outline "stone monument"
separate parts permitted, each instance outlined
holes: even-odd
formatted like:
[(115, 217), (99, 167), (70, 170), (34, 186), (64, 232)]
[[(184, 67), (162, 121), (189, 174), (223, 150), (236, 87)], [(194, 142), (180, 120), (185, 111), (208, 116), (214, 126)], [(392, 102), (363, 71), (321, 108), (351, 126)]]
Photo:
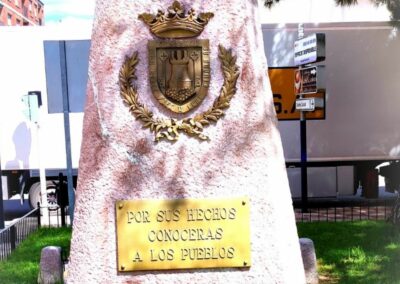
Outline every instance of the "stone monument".
[(97, 0), (91, 45), (87, 99), (85, 111), (79, 175), (68, 278), (68, 283), (225, 283), (305, 283), (305, 278), (281, 144), (268, 76), (260, 23), (258, 21), (257, 0), (201, 1), (145, 0), (141, 1)]

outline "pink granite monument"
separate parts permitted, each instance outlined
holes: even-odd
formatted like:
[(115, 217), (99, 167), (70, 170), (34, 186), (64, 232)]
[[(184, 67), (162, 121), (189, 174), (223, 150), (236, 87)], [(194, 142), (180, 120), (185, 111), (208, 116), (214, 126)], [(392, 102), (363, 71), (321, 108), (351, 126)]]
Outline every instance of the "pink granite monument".
[[(306, 283), (281, 144), (268, 76), (260, 23), (258, 21), (257, 0), (199, 1), (145, 0), (141, 1), (97, 0), (91, 47), (87, 99), (85, 111), (79, 175), (68, 278), (68, 283), (227, 283)], [(245, 267), (124, 271), (118, 263), (116, 205), (121, 200), (227, 199), (244, 196), (248, 198), (250, 213), (248, 218), (250, 237), (251, 264)], [(133, 246), (138, 236), (131, 236)], [(216, 238), (223, 234), (217, 230)], [(191, 22), (181, 25), (182, 20)]]

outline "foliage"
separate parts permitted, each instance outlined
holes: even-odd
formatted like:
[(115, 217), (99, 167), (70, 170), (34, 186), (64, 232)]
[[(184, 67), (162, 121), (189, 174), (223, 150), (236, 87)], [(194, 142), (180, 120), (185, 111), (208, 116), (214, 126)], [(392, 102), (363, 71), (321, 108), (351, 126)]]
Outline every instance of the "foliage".
[(71, 228), (42, 228), (27, 238), (9, 257), (6, 261), (0, 262), (0, 283), (4, 284), (13, 283), (37, 283), (39, 268), (41, 249), (44, 247), (53, 245), (62, 247), (63, 252), (65, 255), (69, 255), (69, 247), (71, 235)]
[(342, 6), (349, 6), (353, 5), (358, 4), (358, 1), (356, 0), (335, 0), (336, 4)]
[(271, 8), (274, 4), (279, 2), (279, 0), (263, 0), (265, 1), (264, 3), (266, 7)]
[[(394, 21), (399, 21), (400, 19), (400, 1), (398, 0), (370, 0), (373, 1), (377, 6), (382, 5), (386, 5), (388, 10), (391, 12), (391, 20)], [(398, 22), (397, 25), (399, 25)]]
[[(358, 1), (356, 0), (335, 0), (335, 2), (338, 4), (336, 5), (347, 6), (353, 5), (358, 3)], [(275, 4), (279, 2), (281, 0), (264, 0), (264, 3), (266, 7), (270, 8)], [(380, 2), (390, 2), (392, 1), (395, 2), (399, 0), (373, 0), (371, 1)]]
[(298, 224), (298, 228), (300, 237), (306, 237), (312, 239), (315, 245), (318, 262), (320, 278), (320, 283), (348, 283), (391, 284), (400, 283), (400, 272), (399, 268), (400, 260), (400, 230), (388, 223), (375, 221), (360, 221), (362, 222), (314, 223), (304, 223)]
[[(391, 21), (393, 21), (395, 26), (397, 26), (400, 24), (396, 21), (400, 21), (400, 0), (369, 0), (372, 2), (377, 6), (382, 5), (386, 5), (391, 14)], [(334, 0), (338, 6), (350, 6), (358, 4), (358, 0)], [(281, 0), (264, 0), (264, 5), (269, 8), (273, 7), (276, 4)]]

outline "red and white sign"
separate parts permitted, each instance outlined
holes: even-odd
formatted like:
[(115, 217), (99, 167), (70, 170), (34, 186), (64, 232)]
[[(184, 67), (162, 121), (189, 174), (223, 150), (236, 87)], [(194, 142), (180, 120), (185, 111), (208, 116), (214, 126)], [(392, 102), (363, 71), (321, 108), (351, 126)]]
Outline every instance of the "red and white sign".
[(319, 89), (325, 89), (324, 70), (324, 66), (315, 66), (304, 68), (300, 68), (295, 71), (294, 84), (295, 94), (312, 94), (317, 93)]

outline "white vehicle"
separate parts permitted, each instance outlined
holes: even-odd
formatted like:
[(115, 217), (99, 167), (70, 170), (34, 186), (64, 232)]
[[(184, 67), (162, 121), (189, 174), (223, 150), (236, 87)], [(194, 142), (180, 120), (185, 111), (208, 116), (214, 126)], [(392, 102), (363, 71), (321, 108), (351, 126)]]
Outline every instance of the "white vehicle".
[[(388, 22), (353, 23), (343, 23), (303, 24), (306, 36), (315, 33), (325, 33), (326, 41), (326, 60), (319, 63), (325, 65), (326, 97), (326, 119), (307, 121), (308, 181), (308, 197), (332, 197), (354, 194), (361, 180), (365, 197), (376, 197), (378, 192), (378, 171), (375, 167), (384, 162), (390, 162), (389, 166), (381, 169), (380, 173), (386, 176), (386, 188), (392, 190), (400, 185), (400, 163), (395, 162), (400, 159), (400, 131), (398, 125), (400, 121), (400, 35)], [(276, 25), (269, 24), (262, 27), (263, 31), (265, 50), (269, 67), (279, 67), (294, 66), (294, 41), (297, 40), (298, 28), (297, 24)], [(300, 163), (300, 127), (298, 121), (278, 121), (284, 149), (292, 195), (298, 198), (301, 194)]]
[[(3, 198), (7, 199), (16, 194), (29, 193), (29, 199), (32, 206), (36, 206), (40, 196), (39, 171), (40, 165), (46, 169), (48, 197), (50, 203), (55, 202), (54, 195), (55, 183), (58, 179), (59, 172), (65, 173), (67, 168), (66, 143), (64, 127), (63, 100), (63, 92), (61, 75), (67, 76), (70, 134), (70, 146), (73, 169), (78, 167), (85, 94), (87, 78), (90, 30), (70, 31), (57, 29), (53, 27), (0, 27), (0, 60), (2, 67), (0, 71), (0, 149), (3, 189)], [(29, 95), (40, 94), (43, 103), (39, 114), (32, 104), (30, 113), (23, 101)], [(66, 68), (62, 69), (60, 63), (60, 45), (65, 51)]]
[[(375, 167), (384, 162), (392, 162), (385, 172), (388, 183), (392, 189), (400, 183), (399, 179), (400, 137), (397, 125), (400, 121), (400, 38), (388, 22), (378, 23), (304, 24), (306, 34), (321, 32), (326, 34), (326, 58), (325, 62), (326, 90), (326, 120), (307, 121), (309, 193), (308, 197), (328, 197), (354, 194), (360, 179), (373, 197), (377, 188), (377, 171)], [(82, 131), (83, 108), (86, 90), (90, 36), (90, 30), (68, 32), (49, 27), (0, 27), (0, 61), (3, 67), (0, 71), (0, 150), (3, 187), (3, 199), (17, 193), (29, 193), (30, 205), (35, 206), (40, 197), (39, 170), (40, 163), (46, 170), (50, 200), (54, 195), (54, 184), (60, 172), (66, 173), (67, 157), (63, 101), (66, 91), (62, 86), (62, 75), (67, 77), (72, 167), (76, 179)], [(275, 67), (293, 66), (293, 52), (294, 42), (297, 38), (297, 25), (263, 25), (263, 34), (268, 65)], [(291, 190), (294, 197), (300, 197), (300, 133), (298, 121), (279, 121)], [(36, 124), (26, 117), (26, 108), (20, 100), (30, 92), (41, 93), (43, 108), (39, 121), (40, 133), (39, 137)], [(65, 45), (66, 68), (61, 68), (60, 43)]]

